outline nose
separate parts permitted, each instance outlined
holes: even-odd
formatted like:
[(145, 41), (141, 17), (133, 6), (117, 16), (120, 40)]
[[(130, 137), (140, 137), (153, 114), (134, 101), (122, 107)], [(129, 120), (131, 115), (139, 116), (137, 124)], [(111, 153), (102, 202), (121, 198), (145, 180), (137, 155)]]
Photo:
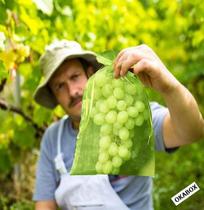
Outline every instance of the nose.
[(71, 97), (75, 97), (79, 95), (80, 95), (80, 89), (76, 83), (68, 83), (70, 84), (66, 84), (68, 85), (69, 93)]

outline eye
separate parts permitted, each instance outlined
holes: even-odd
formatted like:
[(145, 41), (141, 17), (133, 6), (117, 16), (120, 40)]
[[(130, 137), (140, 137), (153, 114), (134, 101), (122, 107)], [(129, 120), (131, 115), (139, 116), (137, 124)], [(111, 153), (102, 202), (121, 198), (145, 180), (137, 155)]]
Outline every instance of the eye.
[(79, 77), (79, 74), (75, 74), (73, 75), (72, 75), (71, 79), (75, 80), (76, 79)]
[(64, 83), (59, 83), (61, 84), (56, 85), (55, 90), (57, 92), (61, 91), (63, 89), (64, 85)]

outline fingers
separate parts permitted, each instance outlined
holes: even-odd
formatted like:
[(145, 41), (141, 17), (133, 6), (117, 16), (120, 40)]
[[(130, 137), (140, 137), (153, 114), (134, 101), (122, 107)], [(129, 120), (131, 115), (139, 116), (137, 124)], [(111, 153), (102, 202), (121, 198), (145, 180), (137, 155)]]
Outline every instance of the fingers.
[(133, 69), (133, 73), (139, 77), (143, 84), (156, 90), (160, 92), (165, 88), (162, 87), (167, 87), (169, 82), (169, 78), (173, 78), (172, 77), (168, 70), (156, 54), (152, 49), (145, 45), (141, 45), (136, 47), (127, 48), (121, 51), (116, 58), (114, 64), (114, 70), (115, 78), (118, 78), (120, 76), (124, 76), (127, 72), (128, 70)]
[(135, 75), (137, 75), (141, 73), (144, 73), (150, 76), (151, 77), (155, 77), (155, 76), (158, 72), (158, 67), (156, 63), (152, 60), (145, 58), (142, 59), (133, 66), (133, 71)]
[(118, 78), (120, 75), (120, 71), (122, 63), (121, 61), (123, 60), (121, 58), (125, 52), (126, 49), (125, 49), (121, 51), (116, 58), (114, 62), (114, 74), (115, 78)]
[(118, 53), (118, 54), (114, 62), (114, 68), (115, 66), (115, 65), (119, 60), (124, 53), (127, 49), (128, 48), (124, 49)]
[(118, 78), (120, 76), (124, 76), (131, 67), (146, 55), (143, 55), (141, 51), (137, 50), (140, 48), (136, 47), (131, 47), (133, 48), (127, 48), (120, 52), (115, 60), (114, 65), (114, 73), (116, 78)]
[(134, 65), (136, 61), (133, 59), (128, 59), (126, 60), (121, 62), (120, 69), (120, 76), (125, 76), (125, 75), (130, 68)]

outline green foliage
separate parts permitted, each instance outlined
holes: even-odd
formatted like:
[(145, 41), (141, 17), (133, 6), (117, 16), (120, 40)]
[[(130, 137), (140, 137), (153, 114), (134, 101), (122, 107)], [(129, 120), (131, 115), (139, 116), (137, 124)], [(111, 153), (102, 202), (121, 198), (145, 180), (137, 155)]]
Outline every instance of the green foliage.
[(202, 189), (204, 188), (203, 165), (204, 164), (203, 153), (200, 149), (204, 147), (204, 142), (200, 142), (189, 146), (185, 146), (182, 148), (180, 148), (175, 152), (171, 154), (159, 153), (156, 154), (156, 170), (158, 172), (154, 179), (154, 194), (153, 192), (155, 208), (159, 210), (164, 208), (167, 210), (171, 210), (175, 209), (175, 205), (173, 203), (170, 199), (173, 196), (193, 182), (195, 181), (197, 183), (201, 190), (196, 193), (189, 198), (178, 206), (178, 209), (194, 210), (195, 209), (203, 210), (204, 205), (203, 196), (204, 198), (204, 193)]
[(2, 149), (1, 147), (0, 152), (0, 173), (6, 175), (8, 174), (9, 170), (11, 170), (12, 166), (12, 164), (8, 153), (6, 149)]
[(7, 72), (4, 65), (3, 61), (0, 60), (0, 80), (6, 77), (7, 77)]
[(10, 207), (10, 210), (20, 210), (18, 209), (23, 210), (33, 210), (34, 208), (34, 204), (32, 202), (24, 201), (25, 202), (22, 201), (20, 202), (18, 202), (14, 204)]
[(29, 201), (23, 200), (19, 202), (14, 203), (14, 204), (9, 207), (8, 208), (9, 204), (9, 199), (5, 197), (1, 196), (3, 197), (0, 197), (0, 209), (5, 210), (34, 210), (34, 205), (33, 203)]
[[(7, 104), (17, 106), (16, 97), (13, 93), (16, 88), (14, 84), (16, 72), (20, 75), (20, 106), (21, 116), (17, 113), (13, 113), (7, 109), (0, 110), (0, 182), (10, 182), (5, 177), (13, 174), (13, 168), (16, 163), (22, 163), (25, 158), (23, 154), (26, 152), (31, 154), (34, 149), (39, 147), (39, 141), (43, 129), (64, 114), (58, 106), (52, 114), (49, 110), (40, 107), (32, 99), (34, 91), (40, 79), (40, 72), (38, 60), (46, 45), (55, 39), (66, 39), (79, 41), (83, 47), (98, 53), (109, 50), (119, 51), (127, 47), (145, 43), (154, 49), (169, 69), (193, 94), (198, 102), (201, 111), (204, 115), (204, 61), (203, 57), (204, 45), (204, 26), (203, 22), (204, 6), (201, 0), (187, 1), (165, 0), (161, 1), (147, 0), (136, 1), (106, 0), (73, 0), (69, 1), (59, 0), (15, 0), (0, 0), (0, 100), (4, 100)], [(171, 196), (193, 181), (197, 181), (202, 188), (202, 170), (203, 161), (201, 148), (202, 144), (196, 143), (171, 155), (159, 154), (157, 160), (158, 164), (154, 195), (156, 210), (165, 209), (169, 210), (175, 208), (170, 201)], [(204, 195), (200, 192), (184, 204), (185, 209), (202, 209), (200, 199)], [(163, 102), (159, 95), (152, 91), (148, 91), (151, 99)], [(179, 167), (173, 167), (176, 162), (180, 163)], [(5, 206), (12, 206), (10, 200)], [(180, 161), (184, 156), (186, 161)], [(27, 209), (19, 207), (17, 202), (18, 209)], [(9, 209), (4, 206), (0, 209)], [(196, 177), (199, 172), (201, 177)], [(15, 193), (12, 187), (11, 193)], [(185, 174), (189, 174), (188, 179)]]
[(42, 12), (48, 15), (51, 15), (53, 11), (53, 0), (34, 0), (34, 1), (36, 4), (38, 9), (42, 10)]

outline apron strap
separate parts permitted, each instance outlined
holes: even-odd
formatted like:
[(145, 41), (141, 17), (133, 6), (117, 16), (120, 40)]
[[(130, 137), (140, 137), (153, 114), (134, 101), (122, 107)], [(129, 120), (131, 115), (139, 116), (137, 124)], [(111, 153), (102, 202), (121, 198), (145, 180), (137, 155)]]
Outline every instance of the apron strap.
[(63, 153), (61, 151), (61, 142), (63, 130), (65, 122), (66, 118), (67, 120), (67, 115), (63, 117), (60, 121), (58, 133), (57, 138), (57, 155), (54, 160), (55, 164), (55, 167), (58, 172), (59, 170), (60, 175), (62, 176), (64, 174), (68, 173), (63, 160)]

